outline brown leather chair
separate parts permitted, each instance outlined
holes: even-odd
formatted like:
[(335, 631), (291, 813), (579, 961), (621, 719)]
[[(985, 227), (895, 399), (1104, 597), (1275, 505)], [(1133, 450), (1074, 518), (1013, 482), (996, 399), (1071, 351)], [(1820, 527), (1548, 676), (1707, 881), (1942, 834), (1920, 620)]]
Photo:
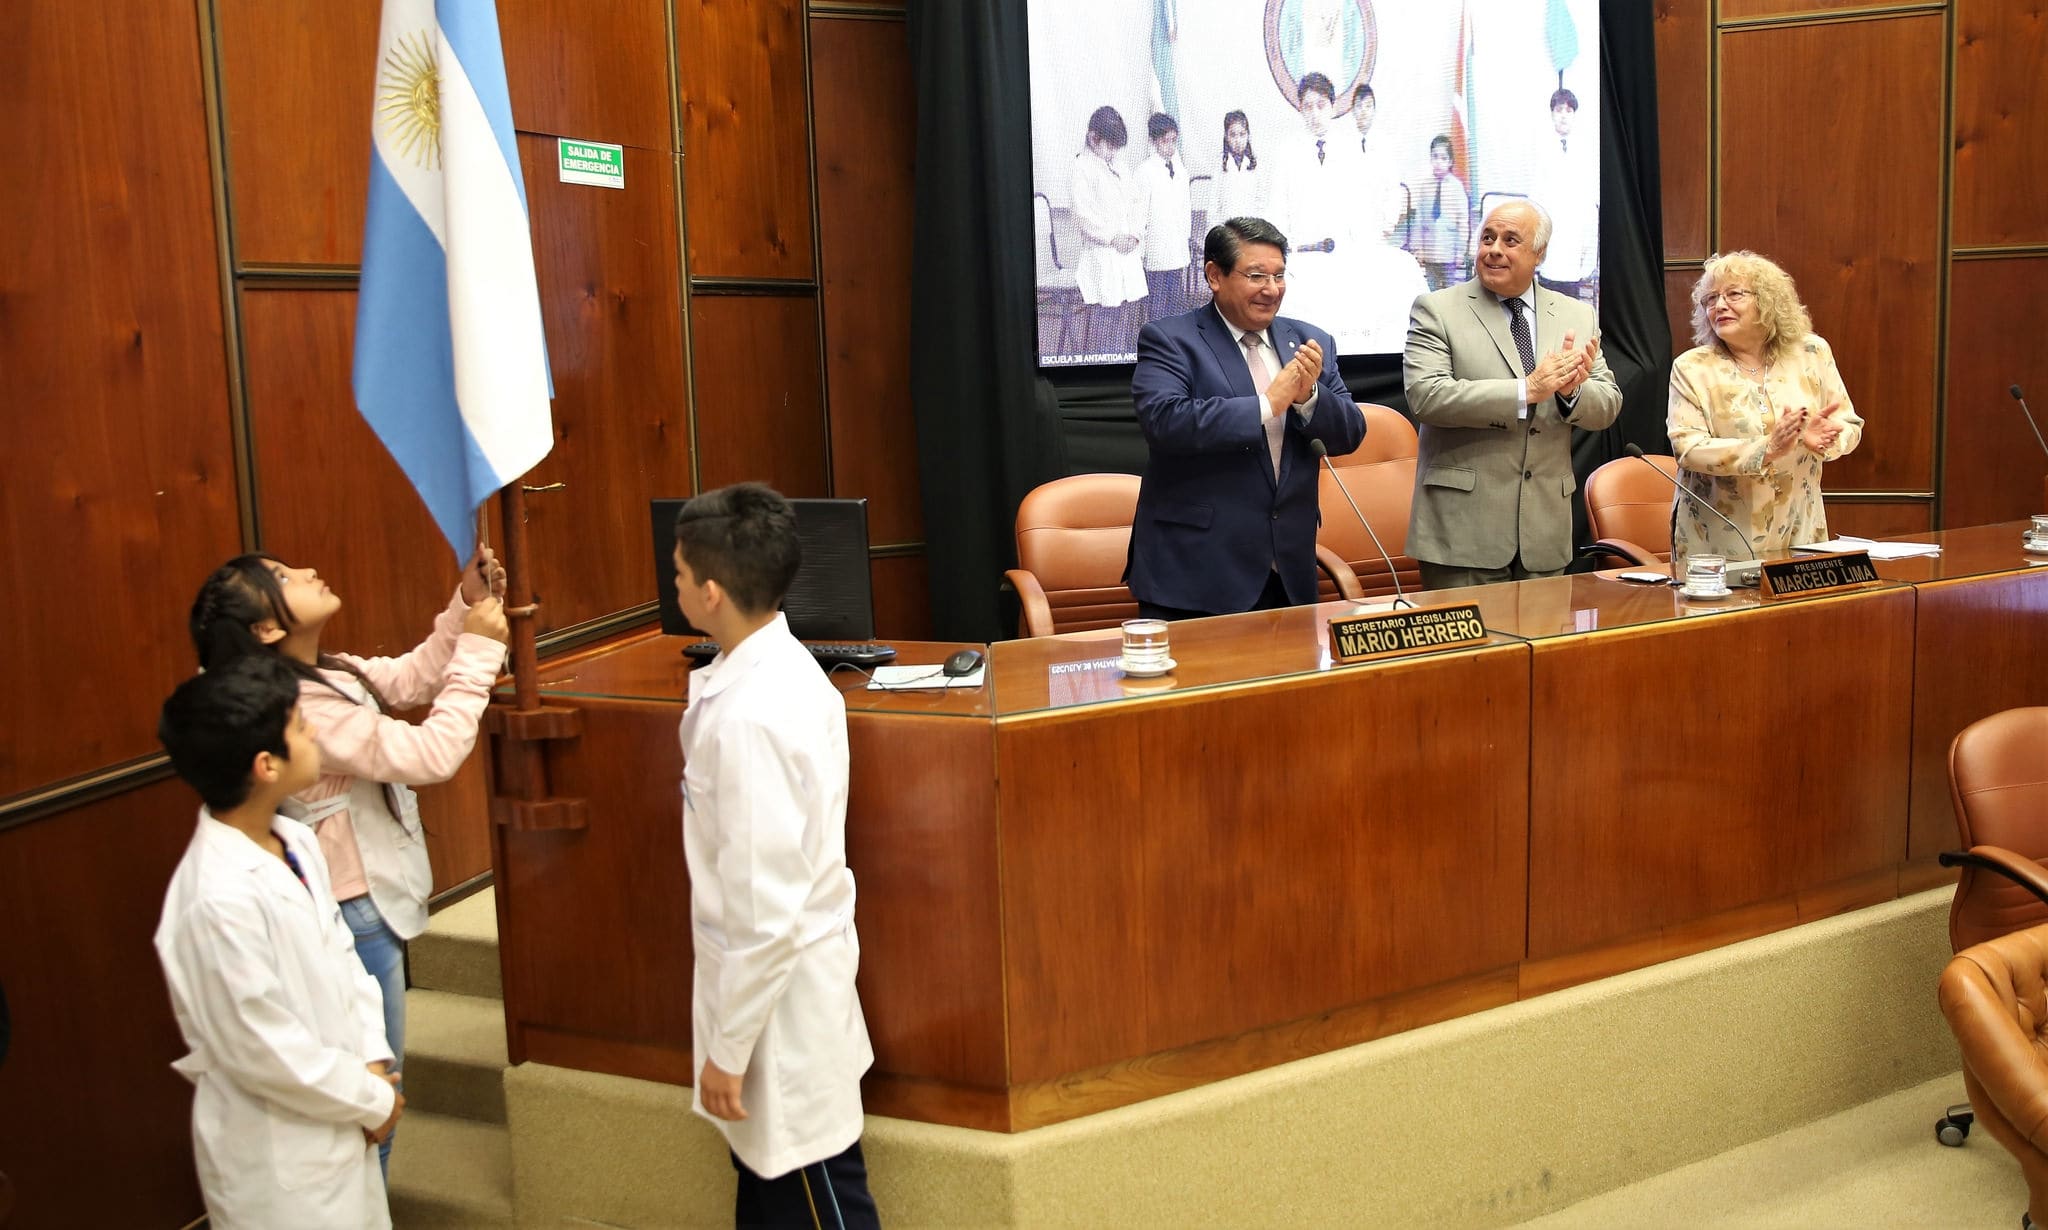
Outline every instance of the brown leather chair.
[(1419, 564), (1404, 552), (1417, 468), (1417, 432), (1404, 416), (1389, 407), (1367, 403), (1360, 405), (1366, 419), (1367, 433), (1359, 448), (1347, 456), (1330, 458), (1332, 467), (1320, 475), (1318, 544), (1345, 562), (1358, 579), (1360, 595), (1340, 594), (1335, 580), (1326, 574), (1319, 587), (1319, 598), (1326, 601), (1340, 597), (1376, 596), (1394, 593), (1386, 563), (1337, 485), (1339, 481), (1378, 534), (1404, 589), (1411, 592), (1423, 589)]
[[(1941, 863), (1962, 868), (1948, 920), (1952, 949), (1959, 952), (1995, 938), (2048, 923), (2048, 804), (2048, 707), (2025, 707), (1994, 714), (1966, 727), (1952, 742), (1949, 759), (1952, 800), (1963, 853), (1943, 853)], [(1962, 1145), (1973, 1119), (1971, 1104), (1952, 1106), (1936, 1126), (1936, 1138), (1949, 1145)]]
[[(1123, 579), (1140, 484), (1138, 475), (1095, 472), (1058, 479), (1035, 488), (1021, 503), (1016, 517), (1017, 568), (1006, 571), (1005, 580), (1021, 599), (1019, 636), (1031, 637), (1110, 627), (1137, 615), (1137, 605)], [(1353, 598), (1359, 595), (1357, 578), (1340, 558), (1318, 546), (1318, 563), (1340, 591)]]
[(1671, 517), (1673, 501), (1678, 498), (1670, 483), (1649, 472), (1651, 464), (1674, 481), (1678, 470), (1674, 457), (1648, 454), (1643, 458), (1623, 457), (1605, 463), (1590, 473), (1583, 488), (1589, 529), (1595, 542), (1584, 550), (1585, 554), (1615, 556), (1637, 566), (1668, 562), (1672, 551)]
[(2037, 926), (1976, 944), (1957, 954), (1943, 971), (1939, 984), (1939, 1004), (1962, 1052), (1964, 1077), (1971, 1103), (1985, 1129), (2019, 1161), (2030, 1192), (2023, 1226), (2048, 1225), (2048, 926)]

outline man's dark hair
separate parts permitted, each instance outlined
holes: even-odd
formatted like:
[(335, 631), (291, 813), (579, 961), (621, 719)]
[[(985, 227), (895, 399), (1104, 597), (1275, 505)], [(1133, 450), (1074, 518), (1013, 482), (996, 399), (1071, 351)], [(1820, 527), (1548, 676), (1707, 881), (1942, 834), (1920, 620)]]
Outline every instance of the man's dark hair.
[(1312, 91), (1321, 93), (1326, 100), (1334, 102), (1336, 95), (1335, 89), (1329, 77), (1318, 71), (1310, 71), (1298, 81), (1298, 99), (1302, 98)]
[(1371, 84), (1361, 84), (1353, 90), (1352, 102), (1354, 107), (1360, 102), (1367, 99), (1372, 99), (1376, 102), (1376, 94)]
[(1090, 137), (1104, 141), (1113, 149), (1123, 149), (1128, 142), (1128, 133), (1122, 116), (1113, 106), (1105, 105), (1096, 109), (1091, 115), (1087, 131)]
[(688, 499), (676, 516), (674, 541), (697, 581), (718, 581), (740, 610), (752, 616), (777, 609), (798, 570), (801, 554), (794, 509), (787, 499), (763, 483), (748, 482), (717, 489)]
[(288, 760), (286, 730), (299, 699), (300, 679), (278, 656), (248, 655), (196, 675), (178, 686), (161, 708), (157, 734), (177, 775), (197, 792), (208, 808), (217, 813), (240, 806), (249, 798), (254, 758), (263, 751)]
[(1438, 134), (1432, 138), (1428, 150), (1432, 155), (1440, 145), (1447, 154), (1453, 154), (1453, 148), (1450, 138), (1445, 134)]
[(1215, 263), (1224, 275), (1233, 272), (1246, 243), (1263, 243), (1278, 247), (1283, 254), (1289, 249), (1286, 238), (1271, 222), (1255, 217), (1236, 217), (1217, 224), (1208, 231), (1204, 247), (1204, 261)]
[(1560, 88), (1550, 96), (1549, 109), (1554, 111), (1561, 106), (1575, 112), (1579, 109), (1579, 102), (1576, 96), (1570, 89)]
[(1170, 133), (1178, 133), (1179, 129), (1177, 123), (1173, 117), (1165, 113), (1153, 113), (1148, 122), (1148, 138), (1155, 141)]

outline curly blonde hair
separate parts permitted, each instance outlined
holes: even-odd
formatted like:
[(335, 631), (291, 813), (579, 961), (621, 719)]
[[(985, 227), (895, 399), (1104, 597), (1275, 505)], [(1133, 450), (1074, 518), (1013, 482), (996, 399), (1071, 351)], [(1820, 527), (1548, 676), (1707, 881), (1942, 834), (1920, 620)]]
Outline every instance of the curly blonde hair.
[(1810, 314), (1800, 299), (1791, 276), (1769, 259), (1747, 249), (1709, 256), (1692, 291), (1692, 313), (1693, 335), (1696, 344), (1728, 352), (1713, 329), (1705, 296), (1724, 287), (1745, 287), (1755, 293), (1759, 319), (1764, 335), (1765, 360), (1773, 363), (1790, 353), (1813, 331)]

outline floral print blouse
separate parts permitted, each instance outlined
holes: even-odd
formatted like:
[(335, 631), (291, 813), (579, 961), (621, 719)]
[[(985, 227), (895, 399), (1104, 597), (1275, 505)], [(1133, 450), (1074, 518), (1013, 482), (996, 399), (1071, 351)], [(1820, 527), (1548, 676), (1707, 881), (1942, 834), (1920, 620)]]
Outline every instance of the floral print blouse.
[[(1678, 357), (1672, 368), (1667, 427), (1682, 484), (1729, 518), (1749, 540), (1746, 548), (1732, 536), (1728, 526), (1683, 498), (1674, 496), (1673, 558), (1712, 552), (1733, 560), (1829, 538), (1822, 498), (1822, 465), (1852, 451), (1860, 442), (1863, 424), (1850, 401), (1827, 342), (1811, 333), (1768, 369), (1762, 384), (1750, 379), (1719, 346), (1698, 347)], [(1782, 410), (1806, 409), (1815, 417), (1837, 401), (1842, 408), (1834, 417), (1843, 429), (1824, 454), (1815, 454), (1801, 441), (1776, 462), (1765, 462), (1767, 440)]]

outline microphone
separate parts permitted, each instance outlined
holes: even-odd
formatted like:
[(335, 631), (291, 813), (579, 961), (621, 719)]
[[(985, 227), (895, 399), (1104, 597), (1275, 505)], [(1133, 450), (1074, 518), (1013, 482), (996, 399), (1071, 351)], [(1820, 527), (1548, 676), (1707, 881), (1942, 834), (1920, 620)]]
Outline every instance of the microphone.
[(2009, 393), (2019, 404), (2044, 452), (2048, 454), (2048, 440), (2044, 440), (2041, 430), (2032, 416), (2022, 392), (2021, 386), (2016, 383), (2009, 387)]
[[(1742, 543), (1752, 560), (1759, 559), (1748, 538), (1732, 520), (1715, 508), (1707, 501), (1678, 482), (1648, 459), (1641, 447), (1633, 443), (1624, 446), (1624, 454), (1642, 461), (1681, 494), (1725, 523), (1734, 533), (1736, 540)], [(1737, 584), (1731, 567), (1729, 584)], [(1674, 575), (1672, 584), (1679, 584), (1679, 579)]]
[(1312, 437), (1309, 442), (1311, 450), (1329, 472), (1337, 488), (1354, 512), (1389, 569), (1389, 576), (1395, 591), (1394, 610), (1403, 607), (1414, 608), (1415, 604), (1406, 598), (1401, 586), (1396, 568), (1372, 527), (1350, 495), (1341, 479), (1337, 475), (1328, 455), (1327, 445), (1321, 439)]

